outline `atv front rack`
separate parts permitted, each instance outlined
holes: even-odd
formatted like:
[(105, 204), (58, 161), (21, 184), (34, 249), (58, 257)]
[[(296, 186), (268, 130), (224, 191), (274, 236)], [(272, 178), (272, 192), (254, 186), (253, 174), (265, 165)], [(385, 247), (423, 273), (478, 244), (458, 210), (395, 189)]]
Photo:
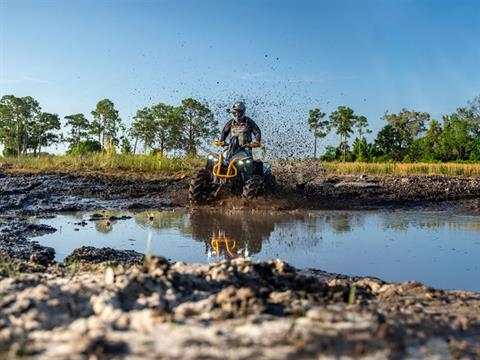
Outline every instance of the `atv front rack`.
[(221, 169), (223, 162), (223, 155), (221, 152), (218, 157), (218, 161), (217, 164), (213, 166), (212, 172), (213, 176), (214, 176), (221, 179), (230, 179), (236, 177), (238, 174), (238, 170), (235, 165), (236, 162), (247, 159), (247, 157), (240, 158), (240, 157), (235, 158), (231, 160), (228, 166), (226, 173), (224, 174), (221, 173)]

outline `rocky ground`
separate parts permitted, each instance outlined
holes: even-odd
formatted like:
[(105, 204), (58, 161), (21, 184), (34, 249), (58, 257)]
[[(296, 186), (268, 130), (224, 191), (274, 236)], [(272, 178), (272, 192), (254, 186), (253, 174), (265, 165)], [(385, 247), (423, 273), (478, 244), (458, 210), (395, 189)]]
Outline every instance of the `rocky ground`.
[(432, 289), (417, 283), (389, 284), (372, 278), (353, 279), (321, 273), (300, 272), (280, 260), (258, 263), (240, 259), (212, 265), (170, 264), (163, 258), (153, 258), (143, 264), (126, 268), (120, 266), (90, 271), (58, 268), (48, 273), (30, 273), (5, 278), (0, 281), (0, 336), (5, 356), (32, 356), (49, 359), (116, 358), (159, 358), (182, 359), (214, 358), (223, 359), (270, 358), (279, 359), (302, 358), (328, 358), (415, 359), (480, 358), (480, 293), (448, 292)]
[[(168, 208), (186, 206), (188, 178), (159, 180), (127, 179), (90, 175), (39, 174), (21, 175), (0, 172), (0, 334), (0, 358), (26, 355), (44, 358), (251, 358), (335, 358), (339, 356), (375, 358), (480, 358), (480, 295), (476, 293), (439, 291), (416, 283), (388, 284), (376, 279), (352, 279), (319, 271), (306, 272), (297, 270), (280, 261), (257, 263), (241, 260), (213, 265), (171, 264), (160, 258), (145, 262), (143, 255), (134, 252), (89, 248), (78, 249), (61, 264), (53, 262), (55, 251), (35, 243), (31, 237), (56, 230), (47, 226), (30, 224), (28, 216), (48, 217), (64, 211), (109, 209)], [(346, 208), (455, 206), (463, 211), (478, 213), (480, 208), (480, 178), (333, 176), (312, 165), (297, 167), (275, 164), (280, 192), (266, 200), (252, 205), (276, 208)]]

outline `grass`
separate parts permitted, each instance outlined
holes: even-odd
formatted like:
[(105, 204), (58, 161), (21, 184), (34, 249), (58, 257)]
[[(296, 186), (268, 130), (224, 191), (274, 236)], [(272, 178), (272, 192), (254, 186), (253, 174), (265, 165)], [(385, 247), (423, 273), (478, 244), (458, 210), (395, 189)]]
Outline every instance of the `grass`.
[(480, 176), (480, 163), (473, 164), (451, 163), (378, 163), (348, 162), (344, 163), (338, 162), (324, 162), (323, 165), (329, 174), (358, 174), (381, 175), (438, 175), (461, 176), (473, 177)]
[(5, 163), (11, 172), (58, 172), (62, 173), (81, 172), (99, 172), (107, 174), (127, 173), (168, 177), (171, 176), (190, 175), (203, 164), (203, 160), (196, 158), (181, 157), (177, 158), (168, 158), (155, 155), (127, 155), (98, 153), (87, 156), (70, 156), (66, 155), (56, 156), (43, 156), (37, 157), (29, 156), (25, 156), (17, 158), (0, 158), (0, 166)]
[[(26, 172), (52, 172), (67, 173), (76, 172), (85, 173), (96, 172), (109, 175), (139, 175), (156, 178), (174, 176), (191, 175), (197, 169), (203, 166), (205, 160), (201, 158), (183, 157), (169, 158), (156, 155), (128, 155), (99, 153), (88, 156), (70, 156), (66, 155), (56, 156), (43, 156), (39, 157), (25, 156), (18, 158), (0, 158), (0, 167), (4, 164), (8, 164), (9, 171), (17, 173)], [(381, 175), (436, 175), (465, 176), (469, 177), (480, 176), (480, 163), (396, 163), (392, 162), (382, 163), (347, 162), (323, 162), (322, 164), (329, 174), (358, 174)]]
[(0, 278), (1, 276), (8, 277), (13, 277), (18, 275), (22, 273), (21, 269), (21, 265), (19, 261), (10, 259), (11, 258), (4, 258), (0, 260)]

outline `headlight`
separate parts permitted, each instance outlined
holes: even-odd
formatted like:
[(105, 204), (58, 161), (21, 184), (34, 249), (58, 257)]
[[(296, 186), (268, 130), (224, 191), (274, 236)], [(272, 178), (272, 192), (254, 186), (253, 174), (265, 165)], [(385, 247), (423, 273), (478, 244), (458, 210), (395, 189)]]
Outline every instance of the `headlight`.
[(246, 160), (246, 163), (249, 164), (253, 161), (251, 160)]
[(238, 161), (238, 165), (242, 166), (243, 164), (244, 166), (244, 162), (245, 161), (242, 160)]
[(211, 155), (208, 155), (208, 160), (213, 160), (214, 159), (213, 155), (209, 154)]

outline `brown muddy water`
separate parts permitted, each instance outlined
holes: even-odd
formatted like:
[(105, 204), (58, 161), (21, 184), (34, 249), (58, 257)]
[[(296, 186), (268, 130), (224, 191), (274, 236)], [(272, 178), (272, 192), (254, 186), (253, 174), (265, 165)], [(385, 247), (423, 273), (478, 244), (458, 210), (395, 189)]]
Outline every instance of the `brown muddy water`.
[(59, 215), (51, 219), (31, 219), (32, 222), (46, 224), (55, 227), (57, 232), (35, 238), (40, 244), (55, 248), (56, 260), (60, 261), (75, 249), (84, 246), (107, 247), (124, 250), (134, 250), (140, 253), (165, 256), (173, 261), (207, 263), (235, 257), (247, 257), (260, 260), (280, 258), (299, 268), (312, 268), (355, 276), (373, 276), (392, 282), (415, 280), (437, 288), (480, 291), (480, 217), (439, 212), (411, 211), (392, 212), (348, 211), (256, 212), (240, 212), (227, 215), (218, 211), (168, 211), (118, 212), (111, 211), (83, 212)]

